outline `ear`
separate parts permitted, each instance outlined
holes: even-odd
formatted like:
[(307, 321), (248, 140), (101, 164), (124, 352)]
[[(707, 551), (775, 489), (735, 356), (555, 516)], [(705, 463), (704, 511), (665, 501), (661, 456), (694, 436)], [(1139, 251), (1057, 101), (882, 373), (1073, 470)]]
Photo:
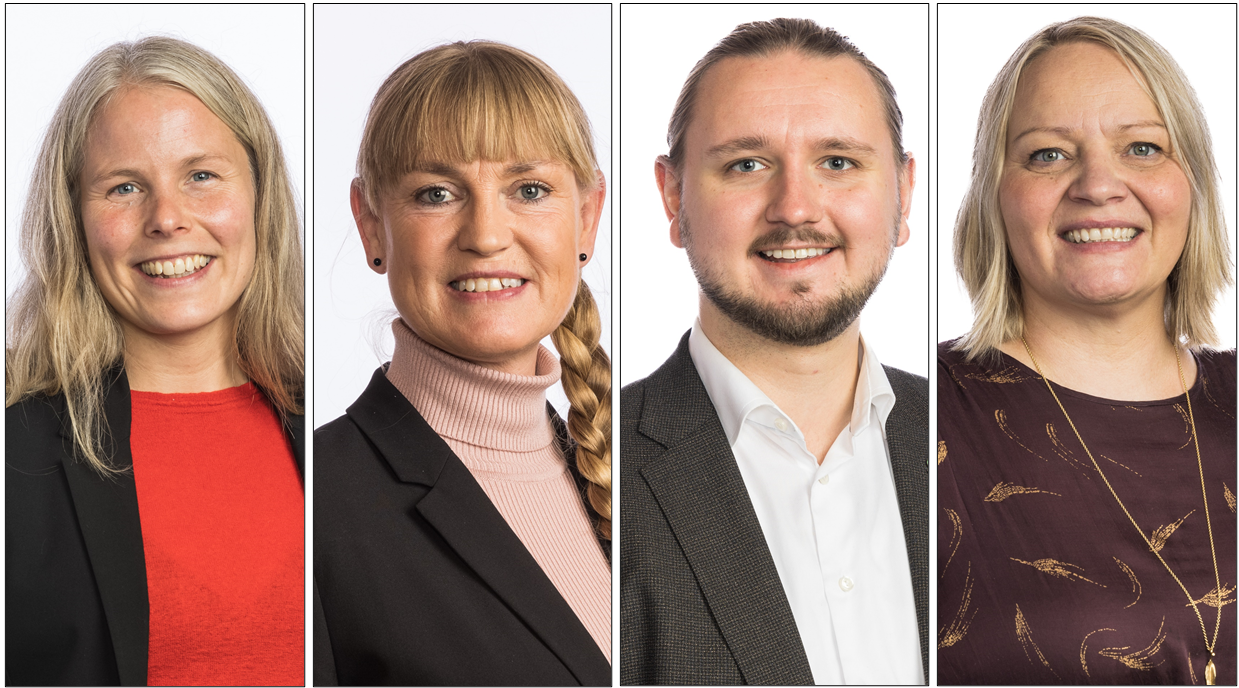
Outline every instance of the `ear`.
[(367, 265), (378, 274), (385, 274), (387, 270), (387, 265), (376, 265), (374, 260), (386, 258), (385, 233), (383, 227), (382, 219), (375, 214), (366, 198), (365, 192), (360, 178), (355, 178), (352, 183), (350, 189), (350, 204), (357, 228), (366, 253)]
[(593, 261), (594, 249), (601, 216), (605, 203), (607, 189), (605, 176), (599, 169), (596, 173), (595, 187), (584, 192), (582, 200), (580, 220), (581, 234), (578, 241), (579, 252), (584, 253), (588, 256), (585, 261), (580, 263), (581, 268)]
[(681, 184), (680, 179), (669, 158), (665, 156), (659, 156), (656, 161), (655, 170), (656, 181), (660, 194), (665, 213), (670, 223), (670, 237), (672, 244), (678, 248), (683, 248), (680, 232), (680, 225), (679, 221), (681, 202)]
[(904, 169), (898, 174), (899, 196), (901, 202), (899, 224), (899, 230), (895, 246), (902, 246), (908, 241), (910, 234), (908, 220), (912, 205), (912, 199), (915, 183), (916, 161), (910, 154)]

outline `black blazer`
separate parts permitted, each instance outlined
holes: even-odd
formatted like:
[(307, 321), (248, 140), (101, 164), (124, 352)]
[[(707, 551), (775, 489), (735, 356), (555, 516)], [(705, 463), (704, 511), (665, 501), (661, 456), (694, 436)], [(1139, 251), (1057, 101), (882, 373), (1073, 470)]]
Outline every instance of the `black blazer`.
[[(687, 333), (670, 359), (652, 375), (621, 390), (621, 597), (620, 679), (622, 684), (767, 684), (778, 685), (813, 684), (813, 678), (791, 609), (728, 440), (689, 353)], [(890, 368), (884, 368), (897, 398), (885, 427), (909, 559), (924, 671), (928, 678), (928, 380)]]
[[(144, 551), (133, 472), (107, 480), (73, 456), (73, 442), (63, 395), (31, 397), (6, 409), (6, 685), (147, 685), (149, 608)], [(130, 442), (131, 408), (128, 381), (122, 370), (109, 380), (105, 403), (111, 453), (117, 465), (132, 465)], [(304, 469), (304, 416), (288, 416), (285, 427), (299, 471)]]
[[(314, 684), (319, 685), (611, 685), (611, 666), (577, 617), (461, 461), (379, 369), (347, 414), (316, 430), (314, 482)], [(568, 437), (562, 423), (553, 418), (565, 446)], [(569, 460), (581, 489), (584, 483)]]

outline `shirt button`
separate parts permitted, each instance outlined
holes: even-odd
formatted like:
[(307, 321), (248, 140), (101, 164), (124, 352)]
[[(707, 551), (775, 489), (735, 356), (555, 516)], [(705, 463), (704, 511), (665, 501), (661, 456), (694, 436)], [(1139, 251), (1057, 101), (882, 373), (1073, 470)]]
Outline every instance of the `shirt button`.
[(819, 477), (818, 482), (822, 485), (827, 485), (831, 479), (828, 473), (820, 478)]
[(782, 432), (786, 432), (790, 428), (789, 423), (785, 419), (780, 417), (775, 419), (774, 424), (777, 429)]
[(849, 577), (845, 576), (839, 579), (839, 586), (843, 592), (848, 592), (853, 589), (854, 585), (852, 580)]

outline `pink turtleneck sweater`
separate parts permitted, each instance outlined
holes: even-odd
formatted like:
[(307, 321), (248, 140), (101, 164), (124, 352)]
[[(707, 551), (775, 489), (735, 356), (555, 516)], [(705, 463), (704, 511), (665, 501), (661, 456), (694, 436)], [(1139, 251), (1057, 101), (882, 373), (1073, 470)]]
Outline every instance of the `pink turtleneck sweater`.
[(387, 376), (464, 463), (506, 521), (584, 625), (609, 662), (611, 655), (611, 572), (548, 418), (545, 391), (560, 379), (560, 362), (544, 347), (539, 347), (535, 377), (498, 372), (457, 358), (422, 341), (400, 318), (394, 322), (395, 348)]

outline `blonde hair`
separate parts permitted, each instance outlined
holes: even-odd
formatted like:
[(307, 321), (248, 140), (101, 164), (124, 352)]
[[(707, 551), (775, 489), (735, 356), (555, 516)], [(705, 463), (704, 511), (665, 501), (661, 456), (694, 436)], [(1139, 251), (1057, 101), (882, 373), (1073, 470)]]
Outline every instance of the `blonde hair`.
[(111, 371), (124, 362), (124, 341), (118, 317), (103, 297), (90, 271), (87, 246), (79, 211), (79, 181), (89, 129), (95, 113), (126, 87), (171, 86), (195, 96), (235, 134), (248, 155), (255, 188), (256, 257), (253, 275), (240, 300), (234, 335), (235, 353), (241, 368), (282, 414), (301, 414), (304, 394), (303, 265), (296, 200), (277, 135), (262, 106), (237, 75), (212, 54), (187, 42), (165, 37), (149, 37), (138, 41), (117, 43), (96, 54), (79, 73), (60, 102), (40, 147), (21, 224), (20, 252), (28, 274), (6, 306), (6, 408), (30, 396), (64, 394), (76, 453), (104, 476), (129, 469), (112, 464), (103, 447), (108, 431), (104, 404)]
[(973, 327), (956, 345), (970, 360), (996, 351), (1001, 344), (1022, 335), (1024, 327), (1019, 277), (1010, 255), (998, 195), (1006, 149), (1007, 128), (1020, 76), (1031, 61), (1056, 46), (1076, 42), (1093, 42), (1112, 49), (1131, 70), (1165, 122), (1171, 145), (1171, 155), (1184, 171), (1192, 191), (1187, 243), (1169, 278), (1164, 310), (1166, 332), (1174, 339), (1186, 335), (1188, 347), (1195, 350), (1218, 343), (1210, 315), (1211, 306), (1232, 279), (1227, 232), (1217, 186), (1218, 178), (1204, 113), (1187, 78), (1167, 51), (1144, 33), (1113, 20), (1094, 17), (1081, 17), (1045, 27), (1016, 50), (988, 89), (979, 115), (970, 186), (955, 221), (954, 252), (956, 267), (970, 297), (974, 313)]
[[(600, 183), (590, 124), (582, 106), (558, 75), (546, 63), (514, 47), (487, 41), (454, 42), (422, 52), (401, 65), (385, 81), (373, 99), (364, 130), (357, 165), (358, 183), (371, 210), (378, 213), (381, 194), (424, 162), (529, 159), (549, 156), (570, 166), (581, 189), (593, 190)], [(577, 445), (575, 458), (578, 471), (588, 481), (587, 500), (600, 517), (599, 533), (611, 539), (611, 427), (610, 360), (599, 342), (600, 320), (595, 301), (584, 281), (580, 281), (571, 310), (551, 336), (561, 356), (564, 390), (571, 404), (566, 424)]]

